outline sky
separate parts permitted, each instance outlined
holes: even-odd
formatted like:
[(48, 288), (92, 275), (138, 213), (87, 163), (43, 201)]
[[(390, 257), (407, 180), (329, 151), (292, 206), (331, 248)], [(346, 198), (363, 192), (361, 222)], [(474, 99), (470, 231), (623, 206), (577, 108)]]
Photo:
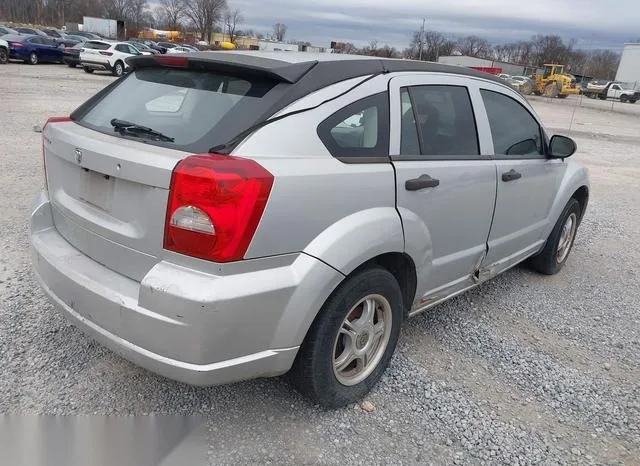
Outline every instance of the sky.
[(426, 29), (439, 31), (453, 39), (460, 36), (474, 34), (487, 38), (492, 43), (526, 40), (535, 34), (557, 34), (566, 39), (574, 38), (578, 40), (578, 48), (587, 49), (605, 48), (620, 49), (624, 43), (640, 39), (640, 2), (636, 0), (618, 0), (612, 3), (600, 0), (337, 0), (228, 0), (230, 8), (239, 8), (244, 16), (243, 28), (265, 33), (271, 33), (271, 25), (278, 21), (285, 23), (288, 28), (286, 39), (309, 41), (314, 45), (327, 46), (331, 41), (352, 42), (358, 46), (366, 45), (372, 40), (377, 40), (379, 45), (387, 44), (402, 49), (408, 46), (413, 32), (419, 30), (424, 17)]

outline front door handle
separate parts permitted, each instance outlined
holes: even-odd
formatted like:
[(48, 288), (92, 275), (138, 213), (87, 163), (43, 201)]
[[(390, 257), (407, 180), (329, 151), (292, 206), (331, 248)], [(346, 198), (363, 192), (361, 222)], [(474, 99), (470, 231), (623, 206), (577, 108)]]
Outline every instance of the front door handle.
[(408, 180), (405, 182), (405, 186), (406, 190), (411, 191), (417, 191), (422, 189), (429, 188), (437, 187), (441, 181), (433, 178), (427, 174), (423, 174), (418, 178)]
[(513, 169), (511, 169), (511, 170), (502, 174), (502, 181), (507, 182), (519, 179), (523, 176), (518, 172)]

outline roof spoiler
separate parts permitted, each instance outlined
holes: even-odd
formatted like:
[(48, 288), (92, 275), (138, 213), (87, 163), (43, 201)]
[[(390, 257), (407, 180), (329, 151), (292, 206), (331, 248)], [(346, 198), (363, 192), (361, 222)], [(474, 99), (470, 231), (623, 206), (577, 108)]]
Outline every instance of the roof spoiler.
[(287, 63), (282, 61), (247, 55), (235, 54), (227, 52), (201, 52), (194, 54), (156, 55), (152, 56), (146, 55), (130, 57), (126, 59), (127, 65), (133, 69), (156, 67), (167, 67), (214, 71), (227, 74), (232, 74), (265, 79), (293, 84), (298, 81), (319, 62), (313, 61), (298, 63)]

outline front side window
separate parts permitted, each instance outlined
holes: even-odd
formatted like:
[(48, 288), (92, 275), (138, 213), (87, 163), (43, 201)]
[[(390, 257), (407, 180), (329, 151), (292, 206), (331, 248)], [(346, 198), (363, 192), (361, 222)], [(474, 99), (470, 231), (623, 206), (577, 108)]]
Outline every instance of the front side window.
[(388, 157), (389, 151), (388, 93), (382, 92), (357, 101), (336, 112), (318, 126), (318, 135), (329, 151), (336, 157)]
[[(450, 157), (474, 157), (479, 155), (479, 147), (475, 119), (470, 98), (466, 87), (443, 85), (425, 85), (406, 88), (401, 89), (402, 120), (401, 125), (401, 155), (419, 154), (427, 158)], [(417, 129), (418, 149), (414, 136)]]
[(516, 158), (539, 158), (543, 156), (544, 150), (541, 128), (536, 120), (527, 109), (515, 100), (501, 93), (482, 89), (481, 92), (490, 125), (494, 147), (494, 154), (499, 155), (510, 156)]

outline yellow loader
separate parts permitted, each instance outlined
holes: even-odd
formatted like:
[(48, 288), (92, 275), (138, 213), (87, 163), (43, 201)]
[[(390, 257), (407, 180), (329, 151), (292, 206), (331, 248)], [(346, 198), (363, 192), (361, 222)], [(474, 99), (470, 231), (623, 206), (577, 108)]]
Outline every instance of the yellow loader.
[(524, 84), (521, 89), (522, 93), (526, 95), (534, 94), (554, 98), (554, 97), (565, 98), (569, 95), (578, 94), (580, 90), (576, 83), (575, 77), (569, 74), (564, 72), (564, 65), (552, 64), (545, 64), (544, 69), (542, 74), (536, 74), (532, 80)]

